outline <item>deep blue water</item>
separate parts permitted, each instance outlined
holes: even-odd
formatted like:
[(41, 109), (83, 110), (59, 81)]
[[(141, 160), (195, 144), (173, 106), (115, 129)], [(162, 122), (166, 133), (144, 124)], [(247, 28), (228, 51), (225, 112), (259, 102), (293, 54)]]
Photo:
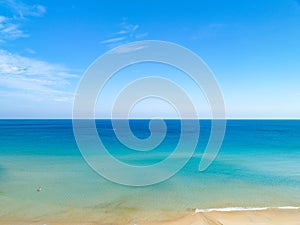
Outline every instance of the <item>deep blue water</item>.
[[(0, 120), (0, 141), (1, 145), (0, 154), (27, 154), (60, 155), (79, 155), (80, 153), (77, 148), (73, 133), (71, 120)], [(257, 149), (264, 148), (264, 150), (286, 153), (293, 151), (299, 152), (300, 144), (300, 120), (228, 120), (226, 133), (221, 153), (229, 153), (235, 150), (240, 151), (247, 150), (248, 153), (253, 152), (257, 152)], [(100, 136), (106, 144), (119, 142), (115, 136), (114, 131), (110, 120), (97, 120), (96, 123)], [(166, 145), (175, 144), (179, 137), (180, 131), (180, 120), (166, 120), (168, 130), (164, 145), (160, 146), (159, 150), (163, 150)], [(130, 122), (133, 133), (140, 138), (147, 138), (150, 134), (148, 127), (149, 120), (131, 120)], [(199, 142), (200, 142), (196, 152), (201, 151), (207, 142), (210, 131), (210, 120), (200, 121), (201, 131)], [(117, 147), (122, 148), (121, 144)]]

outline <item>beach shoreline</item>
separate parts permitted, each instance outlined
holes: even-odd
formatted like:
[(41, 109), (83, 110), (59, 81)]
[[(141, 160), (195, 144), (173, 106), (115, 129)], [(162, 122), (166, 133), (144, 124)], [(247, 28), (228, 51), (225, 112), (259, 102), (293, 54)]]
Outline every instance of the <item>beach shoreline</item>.
[(0, 225), (19, 225), (23, 224), (38, 225), (110, 225), (156, 225), (194, 225), (198, 224), (205, 225), (253, 225), (257, 224), (272, 225), (300, 225), (300, 209), (293, 208), (285, 209), (276, 208), (260, 209), (230, 210), (232, 211), (224, 210), (199, 211), (193, 212), (192, 210), (188, 212), (180, 212), (168, 213), (163, 217), (157, 217), (151, 216), (131, 218), (126, 216), (122, 217), (109, 213), (106, 215), (99, 215), (94, 218), (77, 218), (75, 214), (73, 219), (70, 214), (68, 219), (46, 218), (41, 217), (30, 221), (25, 221), (9, 219), (0, 219)]
[[(192, 158), (188, 162), (175, 176), (161, 183), (144, 187), (130, 187), (117, 184), (108, 181), (92, 170), (84, 160), (76, 146), (73, 134), (71, 121), (35, 120), (25, 121), (0, 121), (0, 133), (5, 134), (1, 142), (0, 187), (0, 225), (116, 225), (148, 225), (152, 224), (165, 225), (179, 224), (200, 225), (233, 225), (262, 224), (267, 225), (300, 224), (300, 216), (299, 135), (300, 121), (228, 121), (227, 135), (222, 149), (212, 165), (206, 171), (198, 172), (199, 164), (206, 141), (200, 143)], [(161, 153), (171, 154), (180, 134), (179, 121), (167, 121), (169, 128), (167, 138), (161, 147), (142, 156), (134, 152), (125, 152), (112, 134), (111, 121), (100, 120), (98, 125), (115, 156), (127, 163), (137, 165), (147, 165), (154, 164), (165, 157)], [(133, 123), (132, 129), (145, 136), (149, 133), (145, 130), (147, 119)], [(209, 121), (202, 121), (203, 138), (209, 137), (210, 125)], [(105, 168), (110, 168), (108, 163), (103, 161), (101, 165)], [(122, 135), (126, 136), (129, 132), (125, 131)], [(119, 176), (124, 171), (118, 171)]]

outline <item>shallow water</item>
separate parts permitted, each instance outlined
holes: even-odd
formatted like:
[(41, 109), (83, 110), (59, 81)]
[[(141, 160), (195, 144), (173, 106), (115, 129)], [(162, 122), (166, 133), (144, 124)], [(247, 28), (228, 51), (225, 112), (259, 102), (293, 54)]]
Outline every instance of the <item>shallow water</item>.
[[(227, 130), (223, 145), (216, 159), (206, 171), (202, 172), (198, 171), (199, 162), (209, 136), (210, 128), (210, 120), (200, 121), (201, 132), (198, 146), (193, 156), (182, 170), (173, 177), (162, 183), (145, 187), (129, 187), (113, 183), (101, 177), (89, 167), (82, 157), (74, 139), (71, 120), (0, 120), (0, 221), (5, 219), (28, 220), (56, 217), (63, 219), (72, 217), (81, 219), (86, 217), (107, 219), (114, 215), (128, 221), (136, 217), (166, 214), (178, 211), (183, 212), (197, 208), (201, 209), (235, 207), (263, 207), (300, 206), (300, 120), (227, 120)], [(170, 120), (166, 121), (168, 129), (166, 138), (160, 146), (150, 153), (146, 152), (136, 152), (125, 147), (117, 140), (109, 120), (97, 120), (98, 131), (103, 141), (110, 149), (113, 155), (124, 161), (135, 165), (150, 164), (161, 161), (172, 152), (178, 141), (180, 133), (180, 120)], [(134, 133), (141, 138), (149, 137), (148, 120), (131, 120), (131, 127)], [(43, 187), (41, 192), (36, 191), (38, 187)]]

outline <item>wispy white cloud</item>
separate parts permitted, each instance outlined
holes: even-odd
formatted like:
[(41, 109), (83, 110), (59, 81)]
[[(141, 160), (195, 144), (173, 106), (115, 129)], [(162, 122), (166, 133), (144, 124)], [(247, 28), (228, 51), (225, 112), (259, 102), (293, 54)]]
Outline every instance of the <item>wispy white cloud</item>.
[(0, 86), (3, 92), (5, 92), (7, 96), (14, 94), (26, 94), (31, 93), (31, 95), (36, 96), (35, 100), (46, 100), (60, 101), (71, 100), (73, 96), (73, 92), (64, 91), (70, 86), (70, 82), (73, 78), (77, 79), (77, 75), (67, 68), (63, 66), (21, 56), (4, 50), (0, 50)]
[(16, 19), (7, 18), (9, 17), (0, 16), (0, 42), (2, 42), (2, 43), (8, 40), (13, 40), (22, 37), (28, 37), (28, 34), (24, 33), (20, 28), (20, 25), (18, 24), (14, 21)]
[(29, 5), (22, 3), (24, 2), (13, 0), (7, 0), (3, 2), (7, 7), (10, 15), (5, 15), (7, 16), (0, 15), (0, 43), (3, 43), (7, 41), (14, 40), (20, 38), (29, 37), (29, 35), (21, 29), (23, 22), (29, 17), (40, 17), (44, 15), (46, 11), (45, 7), (41, 5)]
[(134, 44), (136, 45), (128, 46), (123, 46), (116, 48), (111, 51), (111, 54), (124, 54), (138, 51), (143, 49), (148, 48), (148, 46), (144, 44)]
[(121, 30), (115, 34), (129, 34), (130, 36), (134, 36), (134, 33), (139, 29), (139, 25), (129, 24), (126, 20), (122, 20), (124, 21), (120, 24)]
[(124, 37), (120, 37), (116, 38), (113, 38), (105, 40), (100, 42), (102, 44), (107, 44), (119, 42), (124, 40), (126, 38)]
[(21, 1), (15, 0), (6, 0), (5, 2), (7, 5), (13, 12), (16, 16), (20, 18), (24, 18), (32, 16), (38, 17), (43, 16), (46, 12), (46, 8), (42, 5), (36, 4), (32, 5), (26, 4)]
[(107, 47), (112, 48), (122, 44), (128, 43), (130, 42), (139, 40), (148, 36), (148, 33), (144, 32), (144, 33), (139, 32), (140, 28), (140, 26), (136, 24), (132, 24), (128, 22), (126, 18), (118, 25), (119, 27), (119, 31), (115, 32), (110, 38), (101, 41), (100, 44), (105, 44)]

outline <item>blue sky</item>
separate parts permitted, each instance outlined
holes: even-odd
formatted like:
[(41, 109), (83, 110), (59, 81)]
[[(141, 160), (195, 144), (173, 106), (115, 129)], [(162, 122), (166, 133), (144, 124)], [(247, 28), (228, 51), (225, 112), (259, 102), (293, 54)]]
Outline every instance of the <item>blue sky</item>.
[[(30, 1), (5, 0), (0, 3), (0, 118), (71, 118), (74, 94), (84, 72), (93, 61), (108, 50), (121, 44), (143, 40), (160, 40), (173, 42), (188, 48), (200, 56), (214, 73), (223, 93), (228, 118), (299, 118), (300, 110), (300, 2), (295, 0), (207, 1), (59, 1)], [(158, 66), (142, 66), (138, 68), (141, 76), (163, 73), (166, 77), (182, 84), (194, 101), (201, 117), (209, 117), (208, 108), (200, 93), (192, 83), (172, 69), (165, 69)], [(172, 110), (159, 101), (143, 102), (135, 110), (135, 116), (150, 116), (158, 114), (150, 110), (155, 108), (167, 116), (172, 116)], [(111, 83), (104, 94), (105, 103), (97, 105), (96, 111), (100, 117), (108, 113), (111, 100), (109, 96), (121, 87), (126, 77)], [(130, 71), (123, 71), (124, 76), (139, 77), (133, 72), (137, 69)]]

